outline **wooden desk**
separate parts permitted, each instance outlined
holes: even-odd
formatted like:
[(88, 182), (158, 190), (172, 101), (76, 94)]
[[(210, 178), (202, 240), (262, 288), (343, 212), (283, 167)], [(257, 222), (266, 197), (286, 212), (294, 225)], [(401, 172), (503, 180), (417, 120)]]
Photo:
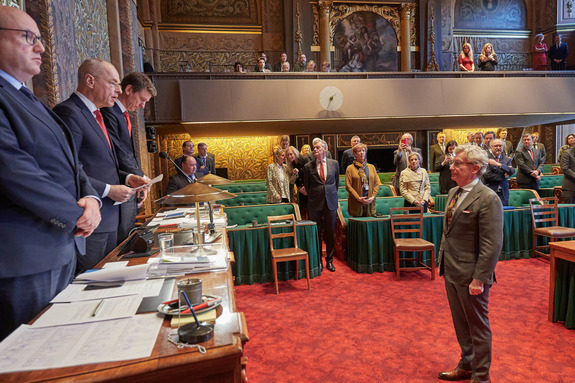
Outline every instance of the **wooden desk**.
[[(116, 362), (93, 364), (55, 369), (6, 374), (0, 375), (0, 382), (71, 381), (93, 382), (106, 381), (143, 382), (174, 381), (179, 378), (186, 381), (205, 382), (219, 382), (224, 383), (245, 381), (245, 361), (243, 357), (243, 346), (249, 339), (244, 314), (236, 311), (231, 265), (227, 271), (195, 274), (192, 275), (203, 280), (203, 292), (222, 297), (221, 308), (218, 308), (218, 317), (215, 325), (213, 338), (202, 344), (207, 350), (206, 354), (199, 353), (196, 348), (178, 348), (166, 340), (170, 331), (170, 317), (166, 318), (159, 333), (152, 355), (148, 358)], [(99, 268), (103, 263), (118, 260), (116, 249), (106, 257), (98, 266)], [(147, 258), (130, 259), (129, 265), (144, 264)], [(178, 291), (174, 291), (174, 298)]]
[(571, 262), (575, 262), (575, 241), (561, 241), (550, 243), (550, 267), (549, 290), (549, 296), (548, 319), (549, 321), (554, 322), (555, 290), (557, 270), (557, 259), (563, 259)]

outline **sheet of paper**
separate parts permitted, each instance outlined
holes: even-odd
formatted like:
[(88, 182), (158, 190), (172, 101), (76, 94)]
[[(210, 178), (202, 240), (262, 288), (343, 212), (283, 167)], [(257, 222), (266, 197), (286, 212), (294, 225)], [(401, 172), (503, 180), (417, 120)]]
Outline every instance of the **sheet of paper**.
[(130, 296), (119, 297), (100, 300), (95, 300), (67, 303), (58, 303), (51, 306), (32, 326), (37, 327), (53, 326), (60, 325), (91, 322), (130, 317), (135, 315), (144, 297), (136, 295)]
[(109, 262), (103, 265), (105, 266), (101, 267), (104, 269), (118, 268), (127, 267), (129, 262), (130, 261), (118, 261), (114, 262)]
[(0, 343), (0, 373), (56, 368), (88, 364), (143, 358), (149, 357), (153, 350), (163, 319), (163, 315), (153, 314), (144, 314), (125, 319), (51, 327), (34, 327), (27, 325), (23, 325)]
[[(133, 190), (138, 190), (147, 187), (149, 187), (154, 184), (162, 180), (163, 178), (163, 174), (160, 174), (160, 175), (151, 180), (148, 184), (143, 185), (133, 188)], [(119, 205), (123, 203), (124, 202), (115, 202), (114, 205)]]
[(140, 295), (144, 297), (151, 297), (156, 296), (160, 293), (163, 283), (163, 279), (149, 279), (151, 280), (131, 281), (125, 282), (123, 286), (112, 288), (91, 290), (85, 291), (86, 284), (70, 284), (49, 303), (59, 303), (101, 299), (130, 295)]
[(102, 269), (81, 274), (76, 277), (75, 281), (100, 281), (104, 282), (111, 281), (119, 281), (142, 280), (146, 278), (148, 267), (145, 264), (121, 268), (110, 268)]

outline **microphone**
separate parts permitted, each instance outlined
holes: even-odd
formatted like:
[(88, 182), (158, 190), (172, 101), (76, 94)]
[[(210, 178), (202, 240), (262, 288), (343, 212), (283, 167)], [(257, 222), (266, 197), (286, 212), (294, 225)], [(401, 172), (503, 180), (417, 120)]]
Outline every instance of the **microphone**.
[(192, 182), (192, 179), (179, 167), (165, 151), (162, 151), (158, 153), (159, 157), (163, 159), (167, 159), (187, 178), (190, 183)]

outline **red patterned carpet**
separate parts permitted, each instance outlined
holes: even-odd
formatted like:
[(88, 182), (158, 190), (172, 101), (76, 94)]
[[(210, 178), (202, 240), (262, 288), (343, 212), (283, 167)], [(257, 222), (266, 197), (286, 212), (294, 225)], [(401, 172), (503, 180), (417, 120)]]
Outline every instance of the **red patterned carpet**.
[[(308, 292), (305, 280), (280, 282), (280, 295), (276, 296), (274, 284), (236, 286), (237, 309), (245, 313), (250, 339), (245, 348), (245, 354), (248, 358), (247, 375), (250, 383), (353, 382), (440, 382), (436, 377), (440, 370), (454, 368), (459, 358), (459, 350), (452, 325), (443, 285), (443, 278), (430, 281), (430, 273), (422, 271), (404, 272), (400, 281), (395, 281), (393, 273), (358, 274), (336, 259), (336, 273), (325, 272), (311, 281), (312, 290)], [(549, 263), (543, 259), (499, 261), (496, 271), (498, 282), (491, 290), (490, 313), (494, 351), (491, 375), (493, 382), (575, 382), (575, 331), (566, 329), (563, 324), (547, 322)]]

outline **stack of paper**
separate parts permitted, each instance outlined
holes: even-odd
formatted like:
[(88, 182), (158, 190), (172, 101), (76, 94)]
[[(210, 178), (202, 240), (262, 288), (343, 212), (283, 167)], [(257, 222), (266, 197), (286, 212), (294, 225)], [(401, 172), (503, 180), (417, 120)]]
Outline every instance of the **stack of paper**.
[(177, 246), (173, 248), (171, 252), (159, 253), (158, 257), (149, 257), (148, 262), (150, 268), (148, 272), (148, 276), (165, 276), (210, 271), (227, 270), (229, 265), (228, 258), (228, 253), (221, 243), (216, 244), (183, 246)]

